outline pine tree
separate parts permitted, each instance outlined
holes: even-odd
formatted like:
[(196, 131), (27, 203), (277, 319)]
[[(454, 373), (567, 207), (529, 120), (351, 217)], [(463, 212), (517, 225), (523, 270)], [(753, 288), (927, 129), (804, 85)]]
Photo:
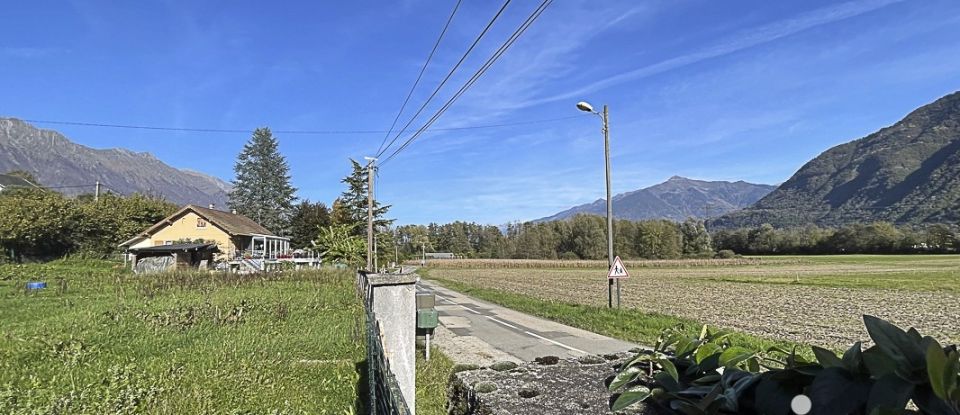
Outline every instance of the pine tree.
[(235, 176), (229, 202), (230, 208), (252, 219), (273, 232), (282, 235), (287, 233), (296, 189), (291, 185), (288, 165), (284, 157), (279, 153), (277, 141), (268, 128), (259, 128), (254, 131), (251, 139), (244, 147), (235, 164)]
[[(366, 235), (366, 226), (368, 215), (368, 202), (367, 198), (368, 180), (368, 172), (366, 167), (351, 158), (352, 173), (340, 181), (348, 187), (334, 203), (333, 212), (334, 222), (352, 226), (353, 235)], [(374, 226), (376, 230), (391, 226), (393, 220), (383, 219), (391, 205), (381, 205), (378, 200), (374, 200)]]

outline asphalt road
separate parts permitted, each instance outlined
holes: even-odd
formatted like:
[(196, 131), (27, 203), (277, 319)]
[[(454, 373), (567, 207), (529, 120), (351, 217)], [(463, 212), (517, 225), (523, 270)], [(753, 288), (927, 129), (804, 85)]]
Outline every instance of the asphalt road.
[(435, 282), (421, 280), (418, 284), (418, 292), (435, 292), (437, 300), (437, 308), (441, 325), (436, 332), (433, 341), (442, 351), (457, 363), (471, 363), (486, 365), (498, 360), (529, 361), (541, 356), (557, 356), (563, 358), (572, 358), (593, 354), (603, 354), (627, 351), (636, 345), (529, 315), (469, 297), (441, 286)]

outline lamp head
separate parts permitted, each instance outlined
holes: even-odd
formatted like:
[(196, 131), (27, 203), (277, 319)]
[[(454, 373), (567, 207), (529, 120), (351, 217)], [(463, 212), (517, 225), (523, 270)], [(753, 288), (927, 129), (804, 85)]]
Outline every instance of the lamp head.
[(589, 103), (582, 101), (576, 104), (577, 108), (582, 111), (590, 113), (595, 113), (594, 109), (593, 108)]

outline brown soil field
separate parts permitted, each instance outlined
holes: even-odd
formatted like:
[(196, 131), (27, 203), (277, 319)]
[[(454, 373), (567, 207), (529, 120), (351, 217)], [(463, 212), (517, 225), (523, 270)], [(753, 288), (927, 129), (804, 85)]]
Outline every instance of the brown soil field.
[[(861, 321), (863, 314), (875, 315), (904, 327), (913, 327), (946, 343), (960, 343), (960, 258), (954, 256), (883, 257), (852, 256), (848, 257), (799, 257), (702, 265), (703, 259), (688, 265), (679, 261), (652, 263), (641, 266), (627, 264), (632, 277), (621, 281), (622, 305), (626, 307), (694, 319), (700, 322), (771, 338), (838, 347), (869, 339)], [(514, 292), (541, 299), (604, 306), (607, 302), (606, 269), (572, 267), (528, 268), (528, 264), (514, 261), (497, 264), (487, 260), (471, 265), (462, 260), (448, 265), (436, 261), (430, 265), (430, 276), (480, 287)]]

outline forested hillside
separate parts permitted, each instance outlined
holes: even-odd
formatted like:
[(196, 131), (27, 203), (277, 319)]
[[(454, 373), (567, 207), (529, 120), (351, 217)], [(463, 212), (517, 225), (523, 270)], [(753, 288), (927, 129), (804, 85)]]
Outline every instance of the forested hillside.
[(807, 224), (836, 225), (885, 221), (897, 224), (957, 223), (960, 218), (960, 92), (955, 92), (914, 111), (894, 125), (860, 139), (831, 148), (806, 164), (781, 186), (749, 208), (731, 213), (711, 222), (711, 226), (726, 228), (753, 226), (768, 223), (776, 227), (798, 226)]

